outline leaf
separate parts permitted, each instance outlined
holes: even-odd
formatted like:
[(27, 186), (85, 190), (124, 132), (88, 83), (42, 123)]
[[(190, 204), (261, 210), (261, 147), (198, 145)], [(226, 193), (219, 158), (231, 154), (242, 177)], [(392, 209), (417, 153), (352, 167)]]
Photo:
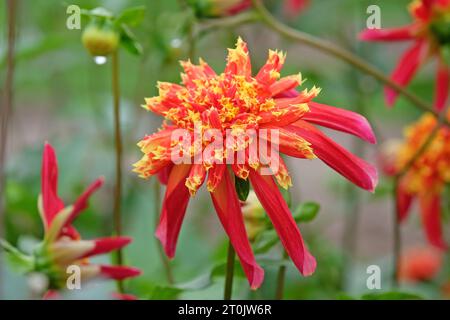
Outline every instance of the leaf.
[(248, 179), (245, 180), (235, 176), (235, 187), (238, 197), (241, 201), (246, 201), (248, 197), (250, 189), (250, 184)]
[(423, 298), (415, 294), (405, 292), (401, 292), (393, 291), (391, 292), (375, 293), (371, 293), (363, 295), (361, 298), (363, 300), (422, 300)]
[(27, 256), (14, 247), (6, 241), (0, 238), (0, 247), (4, 248), (6, 258), (8, 262), (12, 268), (20, 273), (26, 273), (32, 271), (34, 263), (32, 257)]
[(143, 53), (143, 49), (141, 45), (137, 40), (132, 32), (126, 26), (122, 25), (121, 30), (121, 38), (120, 42), (123, 47), (132, 54), (136, 55), (140, 55)]
[(91, 18), (113, 18), (113, 14), (109, 11), (106, 9), (102, 7), (97, 7), (91, 10), (82, 9), (81, 12), (82, 15), (87, 16)]
[(148, 298), (152, 300), (171, 300), (176, 299), (179, 294), (183, 292), (183, 290), (175, 287), (167, 286), (155, 286), (150, 292)]
[(307, 202), (300, 204), (295, 210), (293, 215), (296, 222), (309, 222), (313, 220), (317, 215), (320, 209), (320, 205), (318, 203), (312, 202)]
[(273, 230), (267, 230), (259, 234), (255, 240), (254, 252), (257, 254), (265, 253), (268, 251), (279, 242), (279, 238), (276, 232), (272, 229)]
[(121, 12), (115, 21), (115, 25), (119, 27), (121, 24), (125, 24), (131, 26), (136, 26), (140, 24), (144, 18), (146, 9), (145, 6), (139, 6), (135, 7), (129, 8)]

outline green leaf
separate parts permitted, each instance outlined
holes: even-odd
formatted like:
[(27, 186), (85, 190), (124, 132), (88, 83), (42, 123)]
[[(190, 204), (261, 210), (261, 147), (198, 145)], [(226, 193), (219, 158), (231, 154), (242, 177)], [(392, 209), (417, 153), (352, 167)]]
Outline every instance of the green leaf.
[(265, 253), (268, 251), (279, 242), (279, 238), (276, 232), (272, 229), (273, 230), (267, 230), (263, 232), (260, 233), (255, 240), (254, 251), (257, 254)]
[(423, 298), (415, 294), (403, 292), (392, 291), (392, 292), (375, 293), (371, 293), (363, 295), (361, 298), (363, 300), (422, 300)]
[(146, 9), (145, 6), (140, 6), (136, 7), (130, 8), (123, 10), (115, 21), (116, 26), (120, 26), (121, 24), (125, 24), (131, 26), (136, 26), (140, 24), (144, 18)]
[(293, 215), (296, 222), (302, 222), (300, 223), (308, 222), (312, 221), (317, 215), (320, 209), (320, 205), (318, 203), (312, 202), (307, 202), (300, 204), (295, 210)]
[(102, 7), (97, 7), (91, 10), (82, 9), (81, 12), (82, 15), (87, 16), (91, 18), (113, 18), (113, 14), (109, 11), (106, 9)]
[(120, 42), (123, 47), (129, 52), (132, 54), (136, 55), (140, 55), (143, 53), (143, 49), (141, 45), (137, 40), (132, 32), (126, 26), (122, 25), (121, 30), (121, 37)]
[(20, 273), (26, 273), (32, 271), (34, 263), (33, 262), (33, 258), (24, 254), (10, 244), (6, 241), (0, 238), (0, 247), (4, 248), (6, 258), (8, 262), (12, 268)]
[(238, 197), (241, 201), (246, 201), (249, 194), (250, 188), (250, 184), (248, 179), (245, 180), (235, 176), (235, 187)]

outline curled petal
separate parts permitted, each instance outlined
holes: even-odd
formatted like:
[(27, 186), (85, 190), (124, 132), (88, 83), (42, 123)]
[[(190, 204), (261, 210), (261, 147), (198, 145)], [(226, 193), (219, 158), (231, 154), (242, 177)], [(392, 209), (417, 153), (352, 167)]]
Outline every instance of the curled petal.
[(46, 228), (48, 228), (55, 216), (60, 211), (64, 208), (64, 204), (62, 200), (58, 197), (57, 191), (58, 177), (58, 169), (56, 156), (55, 151), (50, 144), (46, 143), (44, 147), (41, 176), (42, 209), (41, 214)]
[(305, 276), (311, 275), (314, 271), (316, 267), (316, 260), (309, 252), (304, 244), (303, 239), (295, 221), (292, 216), (287, 205), (273, 179), (271, 176), (263, 176), (251, 169), (250, 176), (250, 181), (257, 196), (265, 210), (269, 216), (276, 230), (285, 249), (300, 272)]
[(376, 168), (370, 164), (352, 154), (336, 143), (312, 125), (302, 120), (300, 120), (295, 123), (284, 128), (284, 129), (289, 130), (303, 138), (311, 144), (314, 154), (332, 168), (358, 186), (369, 191), (373, 192), (376, 186), (378, 180), (378, 176)]
[[(425, 59), (428, 53), (428, 44), (424, 41), (418, 41), (414, 43), (414, 44), (401, 58), (397, 66), (391, 75), (391, 79), (399, 84), (399, 85), (404, 86), (408, 84), (411, 80), (417, 71), (419, 67)], [(398, 94), (395, 90), (389, 87), (385, 87), (385, 94), (386, 102), (388, 106), (392, 106), (395, 102), (396, 98)]]
[(244, 76), (248, 78), (251, 77), (251, 63), (247, 45), (239, 36), (235, 49), (229, 49), (228, 51), (227, 64), (225, 69), (225, 73), (236, 75), (240, 75)]
[(188, 203), (190, 198), (188, 189), (185, 185), (185, 180), (189, 173), (191, 166), (189, 165), (182, 164), (180, 165), (175, 165), (170, 174), (163, 203), (160, 221), (156, 232), (156, 236), (161, 242), (168, 257), (171, 258), (175, 255), (177, 241), (180, 230), (185, 214)]
[(261, 84), (269, 86), (274, 83), (279, 79), (281, 70), (285, 61), (286, 57), (282, 52), (272, 51), (274, 50), (269, 50), (269, 55), (267, 60), (264, 66), (260, 70), (256, 76), (256, 80)]
[(426, 194), (419, 196), (419, 201), (421, 212), (422, 221), (427, 239), (433, 245), (441, 249), (445, 250), (447, 249), (447, 245), (444, 240), (442, 232), (442, 226), (440, 204), (440, 195), (435, 195)]
[(207, 172), (203, 164), (193, 164), (191, 167), (189, 174), (186, 180), (185, 184), (189, 191), (192, 197), (195, 195), (197, 191), (203, 183), (206, 177)]
[(413, 24), (397, 28), (383, 29), (367, 29), (363, 31), (359, 34), (359, 39), (366, 41), (396, 41), (409, 40), (414, 39), (414, 35), (415, 33)]
[[(87, 204), (89, 198), (92, 194), (94, 192), (103, 185), (104, 180), (103, 178), (99, 178), (92, 183), (76, 201), (73, 206), (73, 209), (70, 215), (66, 221), (63, 227), (69, 227), (71, 224), (76, 218), (80, 212), (87, 208), (88, 204), (88, 202)], [(64, 234), (64, 229), (63, 232)]]
[(264, 271), (256, 262), (248, 239), (244, 224), (243, 216), (241, 210), (240, 204), (232, 182), (229, 173), (225, 172), (220, 182), (211, 194), (214, 206), (221, 222), (239, 258), (252, 290), (258, 288), (262, 283), (264, 276)]
[(314, 102), (308, 102), (309, 110), (301, 119), (309, 122), (336, 130), (352, 134), (370, 143), (376, 143), (376, 138), (370, 125), (366, 118), (359, 114), (351, 111)]

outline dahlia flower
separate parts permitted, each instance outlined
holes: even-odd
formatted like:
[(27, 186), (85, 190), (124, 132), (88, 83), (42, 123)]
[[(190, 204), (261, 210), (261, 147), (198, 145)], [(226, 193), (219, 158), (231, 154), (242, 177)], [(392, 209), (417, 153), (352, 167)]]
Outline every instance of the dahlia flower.
[(42, 187), (38, 202), (40, 215), (43, 221), (45, 232), (44, 240), (34, 252), (34, 271), (45, 274), (49, 281), (49, 289), (56, 290), (65, 288), (67, 279), (71, 275), (66, 272), (68, 266), (78, 266), (81, 274), (81, 282), (94, 278), (123, 279), (139, 275), (140, 271), (134, 268), (122, 266), (115, 266), (91, 264), (88, 258), (97, 255), (104, 254), (123, 247), (130, 243), (131, 239), (127, 237), (118, 237), (100, 238), (92, 240), (82, 240), (72, 223), (87, 206), (87, 202), (92, 193), (103, 185), (103, 179), (98, 179), (92, 183), (80, 197), (70, 206), (65, 206), (57, 193), (58, 168), (55, 152), (50, 144), (45, 144), (42, 167)]
[[(450, 42), (450, 0), (416, 0), (411, 3), (409, 8), (414, 21), (408, 25), (396, 28), (386, 29), (367, 29), (360, 34), (360, 39), (368, 41), (412, 41), (411, 45), (402, 56), (392, 74), (391, 79), (400, 85), (405, 86), (410, 82), (420, 67), (429, 59), (433, 58), (437, 61), (435, 98), (435, 108), (439, 111), (446, 105), (450, 80), (450, 62), (444, 58), (444, 50), (448, 49)], [(385, 87), (385, 94), (386, 103), (391, 107), (395, 102), (398, 94), (393, 88)]]
[[(250, 58), (246, 43), (239, 38), (235, 50), (230, 48), (224, 73), (218, 74), (202, 59), (198, 66), (188, 62), (181, 62), (184, 72), (181, 85), (164, 82), (158, 83), (159, 95), (146, 100), (145, 108), (166, 118), (159, 132), (144, 137), (138, 144), (144, 155), (135, 165), (134, 171), (144, 178), (159, 174), (162, 182), (167, 182), (160, 220), (156, 233), (169, 257), (174, 257), (178, 237), (189, 200), (205, 182), (220, 220), (238, 256), (251, 287), (258, 288), (263, 280), (263, 270), (256, 262), (246, 233), (242, 211), (233, 180), (235, 176), (250, 182), (256, 195), (272, 222), (287, 252), (303, 276), (313, 274), (317, 263), (306, 247), (300, 232), (278, 187), (288, 188), (292, 183), (286, 165), (277, 152), (272, 150), (270, 156), (278, 165), (274, 171), (264, 157), (252, 157), (251, 147), (256, 144), (262, 149), (266, 143), (288, 156), (307, 159), (319, 158), (336, 171), (363, 189), (373, 191), (377, 182), (377, 174), (374, 167), (350, 153), (320, 131), (314, 124), (323, 126), (355, 135), (374, 144), (375, 138), (367, 120), (359, 114), (312, 101), (320, 92), (319, 88), (305, 89), (299, 93), (294, 90), (303, 83), (300, 74), (280, 78), (280, 72), (285, 60), (285, 54), (275, 51), (269, 51), (268, 60), (253, 77)], [(257, 133), (239, 140), (241, 133), (249, 131)], [(188, 160), (181, 163), (174, 163), (173, 156)], [(221, 139), (226, 139), (226, 151), (215, 147), (223, 145)], [(203, 132), (205, 139), (198, 143), (196, 136)], [(210, 131), (214, 131), (213, 140), (207, 137)], [(194, 142), (193, 146), (185, 146), (185, 141)], [(244, 155), (241, 162), (237, 159), (242, 152)], [(229, 143), (230, 137), (238, 138)], [(199, 154), (202, 161), (196, 161)], [(264, 133), (270, 129), (270, 135)], [(178, 134), (184, 131), (184, 137)]]
[[(441, 217), (441, 195), (443, 192), (446, 184), (450, 183), (450, 129), (447, 127), (442, 127), (438, 132), (428, 147), (400, 180), (397, 192), (397, 208), (400, 221), (404, 221), (408, 215), (412, 202), (416, 197), (419, 201), (422, 221), (425, 231), (426, 236), (431, 244), (442, 249), (448, 248), (442, 236)], [(395, 162), (396, 172), (400, 172), (426, 140), (437, 124), (437, 121), (433, 115), (429, 114), (424, 114), (418, 122), (408, 127), (405, 132), (405, 140), (398, 150)], [(450, 111), (446, 116), (450, 119)]]

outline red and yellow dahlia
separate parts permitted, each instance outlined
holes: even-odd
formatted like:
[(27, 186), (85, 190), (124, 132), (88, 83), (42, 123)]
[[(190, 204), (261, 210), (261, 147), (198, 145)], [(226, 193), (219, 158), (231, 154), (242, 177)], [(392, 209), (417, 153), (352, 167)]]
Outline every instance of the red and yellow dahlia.
[[(368, 41), (413, 41), (412, 45), (403, 55), (391, 76), (392, 80), (403, 86), (407, 85), (416, 73), (420, 66), (424, 64), (427, 60), (433, 57), (437, 60), (435, 99), (435, 106), (437, 110), (441, 110), (446, 105), (450, 80), (450, 67), (449, 62), (444, 59), (444, 48), (450, 46), (450, 0), (414, 0), (410, 6), (410, 12), (414, 19), (413, 23), (402, 27), (389, 29), (370, 29), (363, 31), (360, 35), (360, 39)], [(391, 88), (386, 87), (385, 92), (386, 103), (390, 106), (394, 104), (397, 96), (397, 92)]]
[[(443, 192), (446, 184), (450, 183), (450, 129), (447, 127), (442, 127), (437, 134), (428, 147), (401, 179), (397, 192), (397, 208), (400, 220), (404, 221), (410, 211), (411, 204), (416, 197), (419, 201), (422, 221), (428, 241), (433, 245), (443, 249), (448, 248), (443, 238), (441, 223), (441, 195)], [(413, 156), (421, 147), (437, 124), (437, 121), (433, 115), (429, 114), (425, 114), (420, 118), (418, 122), (408, 127), (405, 133), (405, 140), (398, 150), (395, 162), (396, 172), (400, 172)], [(450, 111), (447, 116), (450, 120)]]
[[(135, 170), (143, 179), (158, 174), (167, 185), (159, 225), (156, 233), (169, 257), (174, 256), (178, 236), (189, 200), (205, 182), (220, 220), (238, 256), (252, 288), (259, 287), (263, 279), (263, 271), (255, 260), (245, 228), (241, 207), (233, 181), (235, 176), (250, 182), (257, 197), (270, 218), (287, 252), (303, 276), (313, 274), (317, 263), (305, 246), (301, 234), (277, 185), (287, 189), (292, 183), (284, 160), (278, 156), (279, 163), (278, 170), (270, 174), (262, 173), (268, 164), (261, 158), (256, 160), (249, 155), (252, 142), (275, 143), (281, 153), (289, 156), (308, 159), (319, 158), (339, 173), (361, 188), (373, 191), (377, 182), (377, 173), (374, 167), (350, 153), (321, 132), (314, 124), (353, 134), (371, 143), (376, 141), (368, 121), (359, 114), (311, 101), (319, 94), (320, 89), (314, 87), (310, 90), (294, 91), (303, 82), (299, 74), (280, 78), (280, 72), (285, 60), (285, 54), (270, 50), (267, 61), (256, 75), (252, 76), (252, 67), (246, 43), (239, 38), (235, 49), (229, 49), (226, 67), (223, 73), (217, 74), (202, 59), (197, 66), (188, 61), (180, 63), (184, 69), (181, 85), (163, 82), (159, 83), (159, 95), (146, 100), (145, 108), (166, 118), (159, 132), (145, 137), (138, 145), (144, 155), (135, 165)], [(211, 150), (210, 146), (230, 133), (237, 133), (252, 129), (258, 133), (251, 138), (230, 145), (224, 153)], [(204, 141), (195, 146), (195, 137), (199, 126), (202, 131), (215, 130), (221, 134), (212, 141)], [(180, 149), (179, 130), (185, 131), (189, 140), (194, 140), (194, 147)], [(243, 163), (228, 162), (228, 158), (234, 159), (240, 151), (246, 151)], [(190, 161), (175, 165), (171, 157), (180, 154)], [(273, 141), (272, 137), (261, 133), (268, 128), (277, 132), (279, 140)], [(204, 161), (196, 163), (195, 158), (202, 153)]]
[(70, 274), (66, 272), (67, 267), (75, 265), (79, 267), (82, 282), (94, 278), (123, 279), (141, 274), (139, 270), (131, 267), (121, 266), (98, 265), (89, 263), (89, 257), (106, 253), (122, 248), (131, 242), (131, 238), (125, 237), (100, 238), (93, 240), (82, 240), (72, 223), (87, 206), (87, 202), (92, 193), (103, 185), (103, 179), (97, 179), (87, 189), (71, 206), (65, 206), (63, 202), (58, 196), (57, 190), (58, 170), (55, 152), (50, 144), (45, 144), (42, 167), (42, 187), (39, 199), (39, 211), (43, 221), (45, 230), (45, 236), (43, 242), (34, 252), (34, 271), (45, 274), (49, 280), (49, 289), (54, 290), (66, 288), (66, 281)]

